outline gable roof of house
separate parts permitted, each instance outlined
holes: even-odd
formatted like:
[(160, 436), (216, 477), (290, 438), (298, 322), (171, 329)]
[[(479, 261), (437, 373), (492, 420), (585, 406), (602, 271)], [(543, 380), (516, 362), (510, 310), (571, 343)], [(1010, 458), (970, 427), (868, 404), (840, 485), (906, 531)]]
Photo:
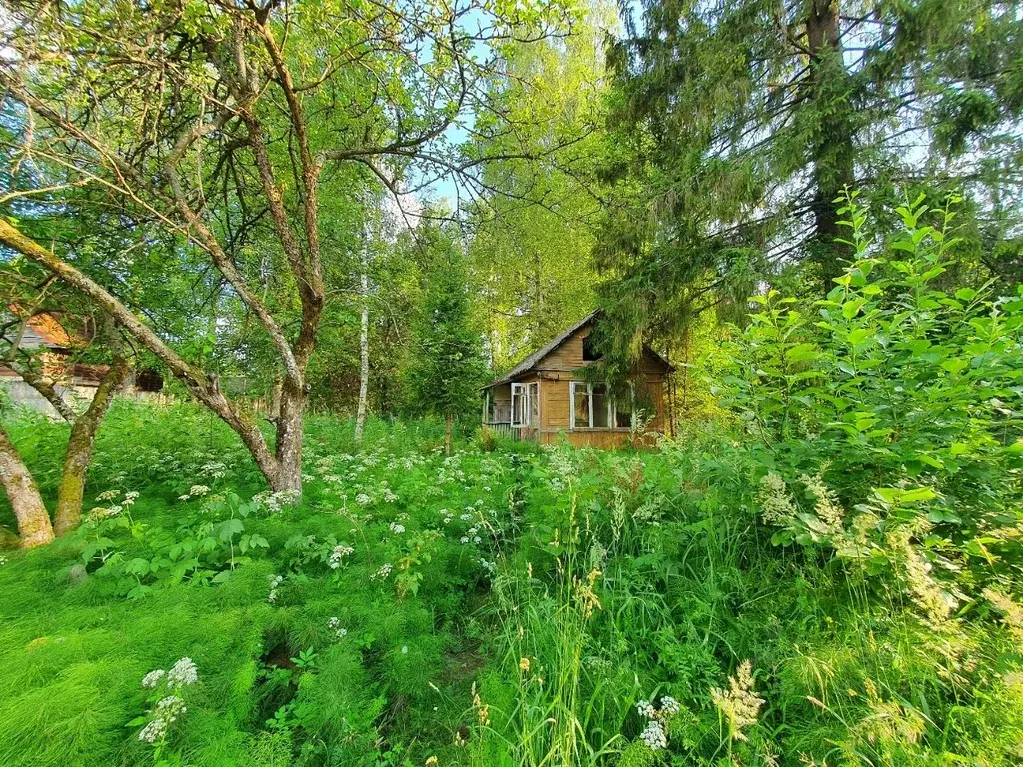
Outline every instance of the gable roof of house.
[[(578, 331), (592, 322), (600, 312), (598, 308), (587, 315), (561, 333), (545, 346), (528, 356), (504, 375), (495, 380), (485, 388), (491, 387), (512, 381), (533, 370), (546, 357), (565, 343)], [(674, 370), (673, 366), (662, 357), (644, 344), (643, 348), (651, 354), (669, 370)]]

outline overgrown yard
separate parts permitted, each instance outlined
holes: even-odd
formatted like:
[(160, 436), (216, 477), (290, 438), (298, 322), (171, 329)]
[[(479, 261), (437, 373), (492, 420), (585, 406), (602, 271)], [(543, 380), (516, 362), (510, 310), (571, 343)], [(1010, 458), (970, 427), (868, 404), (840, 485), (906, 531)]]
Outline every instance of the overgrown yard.
[[(442, 424), (370, 422), (363, 450), (352, 449), (350, 422), (312, 417), (307, 424), (305, 493), (300, 501), (259, 492), (254, 468), (228, 430), (193, 407), (146, 408), (123, 403), (114, 408), (102, 430), (89, 487), (92, 510), (79, 531), (39, 550), (7, 554), (0, 572), (0, 765), (33, 767), (116, 764), (261, 765), (891, 764), (1013, 764), (1023, 757), (1023, 680), (1018, 670), (1020, 637), (992, 605), (976, 602), (938, 623), (927, 616), (927, 595), (892, 572), (878, 575), (800, 548), (774, 546), (760, 515), (766, 501), (749, 456), (726, 440), (705, 432), (656, 451), (631, 453), (466, 443), (444, 458)], [(41, 479), (56, 476), (62, 428), (26, 414), (11, 431)]]

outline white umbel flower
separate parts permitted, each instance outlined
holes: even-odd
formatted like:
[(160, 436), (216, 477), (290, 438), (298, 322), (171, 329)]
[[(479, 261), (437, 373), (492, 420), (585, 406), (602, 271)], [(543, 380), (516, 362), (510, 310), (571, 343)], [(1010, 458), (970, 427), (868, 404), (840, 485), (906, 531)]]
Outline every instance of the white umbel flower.
[(653, 751), (664, 750), (667, 746), (667, 739), (661, 723), (654, 719), (650, 719), (640, 737), (647, 746)]

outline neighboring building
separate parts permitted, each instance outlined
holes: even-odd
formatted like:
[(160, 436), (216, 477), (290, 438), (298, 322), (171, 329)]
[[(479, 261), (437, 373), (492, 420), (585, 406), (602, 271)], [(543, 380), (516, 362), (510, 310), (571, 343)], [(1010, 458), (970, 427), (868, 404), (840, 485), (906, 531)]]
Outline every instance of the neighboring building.
[(630, 443), (635, 431), (665, 433), (664, 393), (666, 376), (673, 370), (672, 365), (644, 345), (639, 369), (632, 379), (633, 401), (626, 407), (611, 401), (604, 385), (587, 383), (580, 370), (597, 359), (587, 340), (598, 312), (593, 312), (516, 366), (507, 374), (486, 387), (483, 423), (500, 433), (545, 444), (556, 443), (562, 434), (575, 446), (615, 447)]
[[(17, 341), (18, 347), (38, 355), (41, 366), (39, 372), (45, 377), (71, 387), (81, 386), (96, 388), (108, 368), (104, 365), (89, 365), (75, 362), (72, 355), (75, 349), (84, 345), (83, 341), (72, 336), (52, 314), (44, 313), (33, 316), (26, 321), (19, 338), (4, 338), (13, 345)], [(21, 376), (14, 370), (0, 364), (0, 381), (21, 380)]]
[[(17, 343), (20, 348), (31, 352), (39, 358), (38, 372), (54, 385), (55, 390), (68, 402), (91, 400), (108, 369), (108, 365), (77, 362), (74, 354), (88, 344), (87, 334), (81, 335), (69, 331), (57, 316), (43, 312), (28, 319), (18, 337), (4, 337), (4, 346)], [(17, 404), (33, 408), (54, 416), (58, 413), (49, 402), (14, 370), (0, 364), (0, 383)], [(137, 396), (147, 392), (159, 392), (163, 385), (162, 378), (154, 371), (140, 371), (137, 382), (131, 373), (122, 385), (121, 392)], [(17, 328), (8, 333), (18, 333)]]

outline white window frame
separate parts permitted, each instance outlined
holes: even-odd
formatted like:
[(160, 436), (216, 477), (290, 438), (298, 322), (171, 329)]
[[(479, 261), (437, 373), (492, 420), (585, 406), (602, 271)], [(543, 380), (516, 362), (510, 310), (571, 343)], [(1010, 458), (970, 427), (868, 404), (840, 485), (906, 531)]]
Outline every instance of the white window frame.
[[(593, 426), (594, 421), (593, 416), (593, 384), (580, 381), (570, 381), (570, 430), (607, 430), (614, 429), (614, 422), (613, 418), (615, 414), (613, 403), (607, 398), (608, 417), (607, 426), (599, 427)], [(588, 426), (576, 426), (576, 410), (575, 406), (576, 390), (577, 387), (584, 387), (588, 398)]]
[[(528, 384), (512, 382), (511, 385), (511, 426), (515, 428), (530, 427), (531, 403), (531, 395)], [(521, 410), (525, 418), (524, 422), (517, 422), (516, 420), (519, 410), (516, 406), (517, 398), (524, 403)]]
[[(598, 430), (629, 431), (635, 423), (635, 407), (633, 406), (630, 416), (630, 427), (617, 427), (617, 405), (607, 397), (608, 418), (606, 427), (593, 427), (593, 384), (580, 381), (570, 381), (570, 430)], [(575, 402), (577, 386), (581, 388), (584, 387), (588, 397), (588, 420), (589, 426), (575, 426), (576, 413)], [(634, 391), (630, 394), (634, 402), (635, 396)]]

